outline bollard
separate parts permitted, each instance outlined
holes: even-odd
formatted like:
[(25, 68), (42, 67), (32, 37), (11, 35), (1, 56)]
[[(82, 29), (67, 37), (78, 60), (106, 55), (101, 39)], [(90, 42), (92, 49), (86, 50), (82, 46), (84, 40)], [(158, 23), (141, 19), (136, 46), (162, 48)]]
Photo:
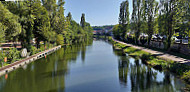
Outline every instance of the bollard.
[(8, 75), (8, 74), (5, 74), (5, 78), (7, 81)]
[(5, 57), (4, 60), (4, 62), (7, 62), (7, 57)]

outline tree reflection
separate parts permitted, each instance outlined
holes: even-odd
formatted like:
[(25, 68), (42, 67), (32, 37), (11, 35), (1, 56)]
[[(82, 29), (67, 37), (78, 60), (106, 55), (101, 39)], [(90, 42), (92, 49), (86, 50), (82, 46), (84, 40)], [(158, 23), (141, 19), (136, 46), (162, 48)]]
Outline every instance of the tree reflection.
[[(152, 68), (150, 68), (142, 63), (141, 60), (132, 58), (132, 57), (127, 56), (121, 51), (114, 51), (114, 54), (118, 56), (119, 56), (118, 63), (118, 68), (120, 84), (128, 88), (129, 86), (127, 85), (131, 85), (131, 88), (130, 88), (132, 92), (142, 92), (140, 91), (147, 92), (156, 92), (159, 90), (165, 92), (174, 92), (177, 90), (175, 89), (180, 90), (179, 85), (181, 83), (168, 72), (161, 72)], [(174, 81), (173, 83), (171, 82)]]
[(27, 66), (26, 70), (25, 70), (21, 68), (17, 70), (10, 73), (8, 79), (6, 80), (5, 81), (3, 77), (1, 77), (0, 82), (0, 92), (44, 92), (64, 92), (65, 88), (65, 74), (66, 76), (69, 72), (69, 62), (76, 62), (77, 57), (79, 56), (81, 51), (83, 51), (83, 59), (85, 59), (86, 46), (91, 45), (92, 45), (92, 40), (91, 40), (84, 43), (82, 43), (70, 46), (66, 46), (64, 47), (52, 54), (47, 56), (46, 58), (43, 58), (34, 62), (33, 62)]
[(119, 79), (121, 84), (126, 85), (127, 85), (128, 69), (129, 69), (129, 59), (124, 55), (122, 56), (121, 56), (118, 62), (119, 70)]

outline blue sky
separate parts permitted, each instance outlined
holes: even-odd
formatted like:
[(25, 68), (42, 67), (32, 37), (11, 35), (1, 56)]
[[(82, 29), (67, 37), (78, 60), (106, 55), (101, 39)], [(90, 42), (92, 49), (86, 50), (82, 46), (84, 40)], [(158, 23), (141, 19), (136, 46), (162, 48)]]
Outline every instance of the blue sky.
[[(80, 22), (80, 18), (83, 12), (86, 16), (86, 21), (90, 23), (93, 26), (112, 25), (111, 24), (113, 25), (118, 23), (118, 19), (119, 13), (120, 3), (125, 0), (65, 0), (65, 15), (67, 15), (70, 11), (72, 15), (74, 20), (75, 20), (79, 23)], [(132, 12), (132, 0), (129, 0), (130, 5), (129, 7), (129, 11)]]

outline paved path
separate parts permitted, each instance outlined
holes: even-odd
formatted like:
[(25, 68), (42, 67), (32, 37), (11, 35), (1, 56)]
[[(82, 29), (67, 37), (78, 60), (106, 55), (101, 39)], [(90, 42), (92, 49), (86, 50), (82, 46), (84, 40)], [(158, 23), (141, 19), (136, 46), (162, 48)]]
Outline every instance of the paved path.
[(171, 60), (176, 62), (190, 65), (190, 60), (186, 59), (176, 56), (172, 55), (162, 52), (156, 51), (143, 47), (137, 46), (130, 44), (125, 43), (114, 39), (113, 40), (122, 44), (124, 44), (131, 47), (142, 50), (143, 51), (150, 53), (153, 55), (154, 55), (165, 60)]

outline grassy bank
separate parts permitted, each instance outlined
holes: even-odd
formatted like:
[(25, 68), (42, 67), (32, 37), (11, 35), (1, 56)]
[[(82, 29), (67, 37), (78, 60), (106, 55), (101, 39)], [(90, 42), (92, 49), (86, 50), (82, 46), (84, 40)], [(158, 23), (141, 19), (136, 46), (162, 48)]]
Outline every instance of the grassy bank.
[[(185, 80), (189, 85), (190, 83), (190, 67), (188, 65), (176, 63), (176, 62), (168, 60), (166, 61), (167, 60), (163, 60), (153, 55), (152, 54), (138, 49), (125, 45), (122, 44), (114, 41), (110, 39), (109, 40), (113, 42), (114, 46), (121, 49), (126, 53), (127, 53), (131, 56), (135, 58), (139, 58), (142, 59), (143, 62), (149, 66), (160, 70), (168, 70), (178, 75), (181, 79)], [(189, 88), (188, 90), (190, 90)]]

